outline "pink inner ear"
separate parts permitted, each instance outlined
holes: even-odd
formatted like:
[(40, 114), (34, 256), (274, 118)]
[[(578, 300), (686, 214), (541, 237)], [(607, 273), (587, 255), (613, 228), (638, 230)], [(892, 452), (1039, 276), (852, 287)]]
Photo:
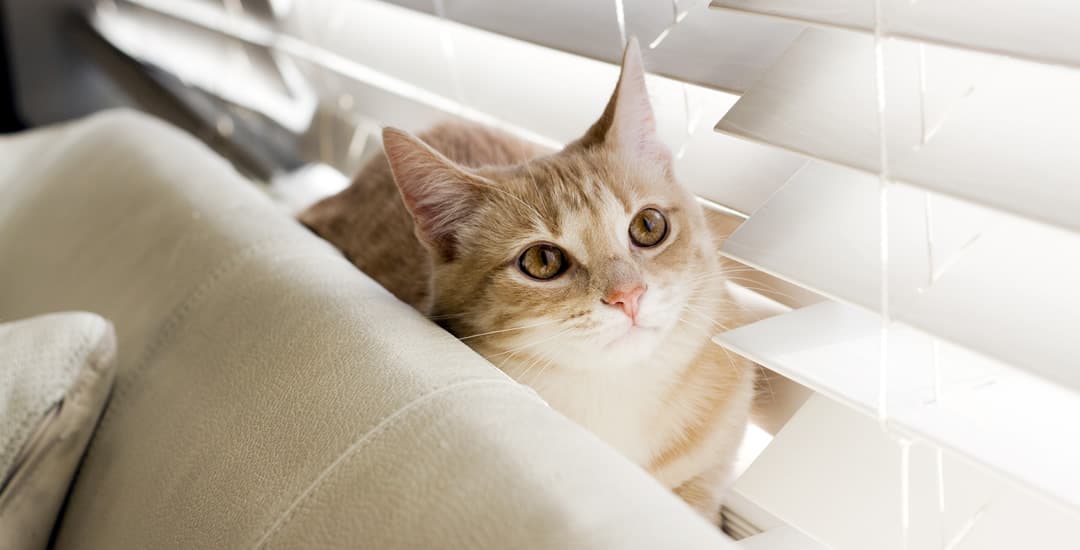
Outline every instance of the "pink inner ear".
[(429, 180), (429, 184), (420, 189), (418, 195), (406, 198), (407, 203), (422, 231), (437, 239), (442, 239), (454, 233), (459, 223), (463, 221), (469, 210), (468, 205), (470, 196), (467, 189), (467, 183), (463, 182), (448, 181), (444, 179), (441, 181)]
[(472, 191), (468, 181), (469, 175), (459, 168), (454, 163), (411, 135), (397, 130), (387, 129), (384, 133), (384, 148), (396, 182), (401, 192), (404, 203), (413, 216), (419, 239), (447, 259), (453, 259), (456, 243), (455, 232), (470, 210)]
[(628, 46), (624, 56), (622, 71), (616, 94), (616, 100), (612, 131), (616, 145), (621, 152), (630, 158), (640, 158), (648, 161), (670, 164), (672, 160), (670, 152), (657, 133), (655, 119), (649, 98), (644, 76), (644, 68), (636, 40), (632, 40)]
[(453, 230), (459, 218), (452, 212), (441, 210), (439, 203), (420, 203), (411, 208), (415, 220), (418, 237), (430, 247), (437, 251), (444, 261), (452, 261), (456, 256), (457, 241), (456, 234)]

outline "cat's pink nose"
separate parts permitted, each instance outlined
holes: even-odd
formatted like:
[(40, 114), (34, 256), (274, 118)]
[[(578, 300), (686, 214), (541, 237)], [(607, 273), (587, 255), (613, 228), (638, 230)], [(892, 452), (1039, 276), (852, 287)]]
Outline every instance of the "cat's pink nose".
[(603, 302), (610, 305), (620, 307), (636, 324), (636, 319), (638, 312), (640, 298), (646, 290), (646, 285), (641, 282), (619, 284), (612, 289), (603, 297)]

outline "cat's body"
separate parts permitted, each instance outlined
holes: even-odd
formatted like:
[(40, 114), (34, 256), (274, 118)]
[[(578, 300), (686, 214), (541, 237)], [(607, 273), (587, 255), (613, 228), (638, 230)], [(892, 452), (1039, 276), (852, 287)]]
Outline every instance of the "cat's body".
[(466, 123), (446, 123), (420, 135), (426, 146), (405, 133), (389, 130), (384, 134), (387, 154), (373, 160), (347, 189), (300, 214), (300, 221), (341, 249), (351, 261), (401, 299), (430, 316), (516, 379), (531, 386), (555, 408), (601, 437), (709, 517), (714, 517), (744, 430), (753, 395), (754, 369), (709, 341), (718, 323), (737, 322), (699, 203), (674, 181), (667, 150), (657, 141), (635, 46), (631, 46), (617, 92), (600, 121), (580, 140), (553, 154), (501, 132)]

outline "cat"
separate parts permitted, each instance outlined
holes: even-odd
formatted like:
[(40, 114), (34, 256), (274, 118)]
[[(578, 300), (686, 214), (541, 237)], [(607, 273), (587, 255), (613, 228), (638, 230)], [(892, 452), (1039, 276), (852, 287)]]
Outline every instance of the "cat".
[(432, 318), (516, 380), (532, 387), (552, 406), (622, 452), (709, 519), (716, 521), (755, 392), (753, 366), (709, 341), (716, 325), (738, 321), (699, 202), (675, 180), (672, 154), (658, 137), (637, 43), (631, 39), (625, 51), (618, 84), (601, 117), (581, 138), (554, 153), (494, 129), (461, 121), (441, 124), (416, 137), (391, 127), (384, 130), (384, 154), (368, 163), (348, 188), (299, 214), (300, 222), (339, 248), (347, 258), (402, 300)]

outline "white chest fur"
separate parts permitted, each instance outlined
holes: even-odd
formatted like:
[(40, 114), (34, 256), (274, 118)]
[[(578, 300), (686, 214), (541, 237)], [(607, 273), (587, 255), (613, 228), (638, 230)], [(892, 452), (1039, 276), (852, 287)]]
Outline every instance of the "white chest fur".
[(654, 442), (648, 431), (652, 426), (650, 419), (657, 411), (660, 405), (658, 386), (666, 387), (669, 382), (628, 369), (624, 372), (606, 370), (602, 372), (566, 372), (551, 376), (538, 391), (554, 408), (591, 431), (638, 464), (646, 464), (652, 457)]
[(639, 465), (645, 466), (653, 459), (670, 437), (673, 428), (681, 427), (686, 418), (694, 415), (693, 404), (669, 399), (670, 390), (693, 359), (699, 346), (673, 341), (659, 347), (654, 355), (636, 364), (614, 368), (592, 369), (561, 369), (556, 372), (550, 372), (533, 384), (538, 393), (554, 408), (593, 432)]

